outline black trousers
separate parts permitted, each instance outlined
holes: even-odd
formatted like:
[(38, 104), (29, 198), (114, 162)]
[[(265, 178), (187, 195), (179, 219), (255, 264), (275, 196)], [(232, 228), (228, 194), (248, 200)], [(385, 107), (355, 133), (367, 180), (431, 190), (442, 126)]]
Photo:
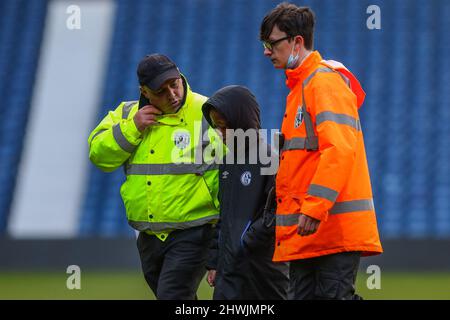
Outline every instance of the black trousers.
[(217, 269), (216, 282), (213, 297), (214, 300), (287, 300), (289, 296), (289, 264), (282, 262), (273, 262), (274, 242), (264, 248), (257, 250), (243, 252), (234, 256), (230, 255), (225, 252), (220, 252), (219, 264)]
[(155, 236), (141, 232), (137, 240), (137, 245), (139, 252), (143, 271), (145, 279), (157, 299), (166, 300), (193, 300), (197, 298), (196, 293), (199, 285), (206, 271), (205, 265), (209, 244), (212, 238), (213, 232), (211, 224), (205, 225), (184, 230), (177, 230), (170, 233), (167, 240), (163, 242)]
[(292, 300), (317, 300), (321, 299), (338, 300), (347, 300), (360, 299), (362, 298), (355, 294), (355, 284), (360, 258), (360, 252), (345, 252), (313, 258), (291, 261), (290, 266), (290, 275)]

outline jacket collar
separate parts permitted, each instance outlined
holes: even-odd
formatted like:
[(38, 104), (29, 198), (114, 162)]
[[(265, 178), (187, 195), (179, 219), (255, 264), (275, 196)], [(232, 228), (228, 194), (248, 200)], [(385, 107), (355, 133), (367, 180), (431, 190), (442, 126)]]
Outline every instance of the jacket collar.
[(302, 82), (315, 70), (322, 59), (321, 55), (318, 51), (314, 51), (307, 56), (297, 68), (293, 69), (289, 69), (285, 70), (286, 78), (286, 85), (292, 90), (297, 84)]

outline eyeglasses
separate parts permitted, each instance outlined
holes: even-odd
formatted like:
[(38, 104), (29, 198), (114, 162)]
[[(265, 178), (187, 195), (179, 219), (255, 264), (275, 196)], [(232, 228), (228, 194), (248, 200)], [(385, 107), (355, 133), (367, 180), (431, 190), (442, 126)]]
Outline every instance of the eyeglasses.
[(288, 36), (272, 41), (262, 41), (263, 46), (264, 48), (270, 50), (268, 51), (273, 51), (274, 46), (278, 43), (284, 40), (286, 40), (292, 38), (292, 36)]

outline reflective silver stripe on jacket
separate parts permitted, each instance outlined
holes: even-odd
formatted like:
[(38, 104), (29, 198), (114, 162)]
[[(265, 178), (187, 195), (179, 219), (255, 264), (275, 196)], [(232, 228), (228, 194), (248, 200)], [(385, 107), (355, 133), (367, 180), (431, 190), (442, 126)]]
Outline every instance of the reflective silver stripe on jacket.
[(283, 146), (282, 151), (288, 150), (292, 150), (305, 149), (305, 146), (306, 138), (302, 138), (298, 137), (297, 138), (289, 139), (285, 140)]
[(311, 184), (308, 189), (307, 194), (309, 195), (318, 197), (326, 199), (332, 202), (335, 202), (338, 196), (338, 192), (332, 189), (328, 188), (327, 187), (315, 184)]
[(291, 150), (305, 150), (303, 149), (311, 150), (315, 150), (315, 146), (319, 145), (318, 144), (318, 140), (317, 136), (313, 136), (315, 137), (311, 137), (308, 141), (308, 138), (298, 137), (290, 139), (285, 140), (283, 146), (282, 151)]
[[(329, 214), (341, 214), (358, 212), (367, 211), (374, 211), (374, 206), (373, 199), (366, 199), (364, 200), (356, 200), (340, 202), (336, 202), (334, 206), (330, 209)], [(290, 226), (297, 225), (300, 213), (296, 213), (292, 214), (276, 214), (276, 226)]]
[(127, 119), (132, 108), (138, 101), (128, 101), (130, 102), (125, 102), (125, 104), (122, 109), (122, 119)]
[(137, 221), (133, 221), (129, 220), (128, 222), (130, 226), (139, 231), (146, 231), (161, 232), (168, 231), (176, 229), (186, 229), (203, 225), (209, 222), (219, 219), (219, 214), (205, 217), (195, 220), (183, 222), (155, 222)]
[(303, 114), (305, 123), (306, 133), (305, 144), (304, 149), (312, 151), (317, 150), (318, 150), (319, 145), (318, 141), (318, 137), (316, 136), (314, 131), (313, 124), (310, 114), (306, 110), (306, 103), (303, 99)]
[(350, 80), (344, 75), (341, 72), (335, 71), (327, 67), (321, 67), (317, 69), (316, 69), (311, 75), (306, 78), (304, 82), (304, 86), (306, 86), (314, 76), (317, 73), (332, 73), (337, 72), (348, 86), (350, 87)]
[(340, 202), (335, 203), (335, 204), (330, 211), (331, 214), (338, 214), (351, 212), (364, 211), (375, 211), (373, 199), (368, 199), (366, 200), (356, 200)]
[(219, 165), (214, 163), (210, 164), (202, 163), (204, 164), (195, 164), (191, 163), (187, 164), (167, 163), (169, 164), (128, 164), (125, 169), (125, 173), (128, 175), (148, 175), (185, 174), (196, 174), (201, 175), (207, 171), (215, 170), (219, 168)]
[(276, 214), (276, 226), (289, 226), (298, 225), (299, 221), (300, 213), (295, 213), (293, 214)]
[(303, 85), (305, 87), (306, 87), (314, 76), (318, 73), (334, 73), (335, 71), (329, 68), (325, 67), (321, 67), (319, 68), (318, 68), (309, 76), (304, 80)]
[[(318, 137), (315, 135), (314, 128), (310, 113), (307, 111), (306, 102), (304, 96), (304, 89), (317, 73), (334, 73), (335, 71), (326, 67), (322, 67), (317, 69), (310, 75), (306, 78), (302, 84), (302, 106), (306, 132), (306, 138), (297, 138), (286, 140), (282, 150), (304, 150), (315, 151), (319, 149)], [(361, 131), (361, 126), (359, 121), (349, 116), (341, 114), (337, 114), (326, 111), (328, 112), (323, 112), (317, 115), (316, 120), (316, 126), (325, 121), (329, 120), (337, 123), (344, 124), (354, 127), (356, 130)], [(350, 80), (339, 72), (337, 72), (342, 78), (349, 87), (350, 85)]]
[(115, 139), (115, 140), (120, 147), (127, 152), (131, 153), (135, 150), (136, 146), (130, 143), (123, 134), (123, 133), (120, 127), (120, 123), (119, 123), (113, 126), (113, 135)]
[(306, 78), (302, 84), (302, 103), (304, 120), (305, 124), (306, 134), (305, 144), (303, 149), (314, 151), (318, 150), (319, 147), (318, 138), (315, 134), (312, 120), (311, 116), (307, 110), (305, 97), (304, 93), (304, 89), (313, 77), (318, 73), (333, 73), (334, 71), (329, 68), (317, 68), (311, 75)]
[(321, 113), (316, 116), (316, 127), (325, 121), (331, 121), (336, 123), (339, 124), (347, 125), (352, 127), (358, 131), (361, 131), (361, 128), (360, 121), (348, 115), (344, 114), (340, 114), (328, 111), (326, 111)]

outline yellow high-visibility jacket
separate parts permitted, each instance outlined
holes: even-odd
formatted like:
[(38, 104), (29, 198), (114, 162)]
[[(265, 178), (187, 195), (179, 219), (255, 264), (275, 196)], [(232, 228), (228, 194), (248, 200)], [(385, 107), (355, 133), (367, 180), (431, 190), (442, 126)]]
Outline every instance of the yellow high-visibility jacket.
[(121, 187), (121, 195), (125, 205), (128, 222), (134, 229), (156, 235), (160, 239), (164, 241), (169, 233), (176, 229), (183, 229), (217, 222), (219, 212), (218, 189), (218, 166), (212, 162), (215, 149), (210, 147), (219, 139), (203, 117), (201, 108), (207, 98), (192, 91), (183, 76), (186, 93), (185, 102), (176, 114), (165, 114), (158, 117), (158, 124), (149, 126), (142, 134), (137, 128), (133, 119), (139, 107), (138, 101), (122, 102), (115, 110), (110, 112), (91, 133), (88, 140), (90, 160), (103, 171), (110, 172), (123, 166), (126, 174), (126, 180)]

